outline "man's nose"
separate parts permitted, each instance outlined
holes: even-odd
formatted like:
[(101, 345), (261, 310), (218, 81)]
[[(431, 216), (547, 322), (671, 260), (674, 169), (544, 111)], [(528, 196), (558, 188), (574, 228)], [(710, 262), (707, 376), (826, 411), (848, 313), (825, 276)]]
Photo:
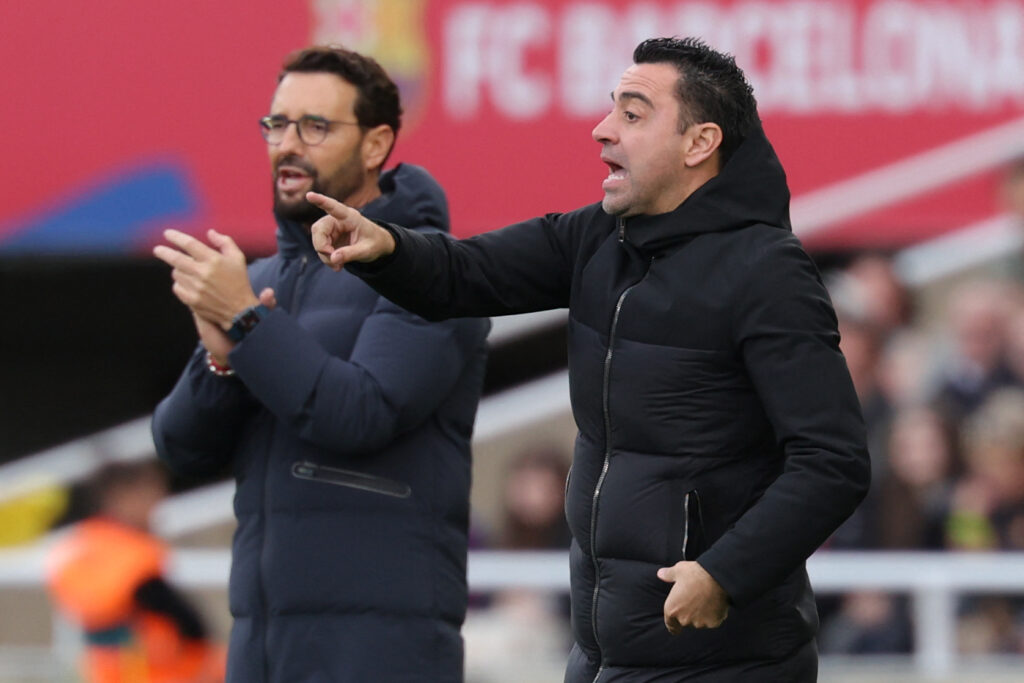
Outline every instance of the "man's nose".
[(612, 113), (610, 113), (596, 125), (592, 132), (592, 136), (594, 140), (602, 144), (615, 141), (613, 140), (614, 132), (610, 120), (612, 116)]
[(277, 146), (278, 154), (284, 155), (285, 154), (296, 153), (303, 150), (305, 145), (298, 133), (298, 122), (290, 122), (286, 127), (281, 141)]

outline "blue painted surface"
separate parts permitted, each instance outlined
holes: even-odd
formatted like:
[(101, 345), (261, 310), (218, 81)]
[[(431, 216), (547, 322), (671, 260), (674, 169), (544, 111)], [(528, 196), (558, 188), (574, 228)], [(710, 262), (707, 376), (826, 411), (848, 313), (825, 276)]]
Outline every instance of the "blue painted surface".
[(195, 218), (198, 213), (199, 200), (188, 180), (185, 165), (175, 162), (161, 161), (138, 166), (92, 183), (86, 188), (71, 192), (69, 198), (32, 214), (0, 224), (0, 252), (74, 253), (79, 252), (121, 252), (134, 250), (165, 222)]

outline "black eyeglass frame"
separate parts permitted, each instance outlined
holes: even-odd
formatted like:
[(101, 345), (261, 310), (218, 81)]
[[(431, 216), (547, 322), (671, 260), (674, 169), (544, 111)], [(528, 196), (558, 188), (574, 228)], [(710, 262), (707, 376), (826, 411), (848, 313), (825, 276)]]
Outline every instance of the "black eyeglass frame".
[[(293, 120), (281, 115), (267, 115), (259, 119), (259, 125), (262, 137), (270, 145), (280, 145), (289, 125), (295, 124), (298, 137), (306, 146), (315, 146), (323, 143), (330, 131), (331, 126), (340, 125), (353, 125), (364, 128), (359, 122), (331, 120), (315, 115), (304, 115), (298, 119)], [(323, 138), (315, 142), (307, 141), (303, 136), (302, 122), (313, 122), (327, 125), (327, 130), (324, 131)], [(271, 131), (270, 124), (284, 124), (280, 130), (281, 140), (272, 143), (270, 139)]]

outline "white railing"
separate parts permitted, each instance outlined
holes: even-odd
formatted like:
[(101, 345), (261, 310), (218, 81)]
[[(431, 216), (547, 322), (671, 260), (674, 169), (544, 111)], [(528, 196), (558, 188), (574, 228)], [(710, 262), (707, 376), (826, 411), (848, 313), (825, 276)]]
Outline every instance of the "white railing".
[[(915, 634), (914, 670), (922, 677), (936, 679), (946, 677), (958, 671), (955, 634), (956, 600), (961, 593), (1024, 594), (1024, 553), (916, 553), (820, 552), (807, 562), (812, 583), (818, 593), (837, 593), (867, 590), (909, 594), (912, 600)], [(470, 553), (468, 575), (471, 590), (479, 592), (516, 588), (562, 591), (568, 588), (568, 559), (564, 552), (475, 551)], [(185, 588), (224, 588), (228, 579), (230, 556), (227, 550), (193, 550), (175, 551), (168, 572), (172, 581)], [(44, 575), (46, 551), (52, 540), (27, 549), (0, 551), (0, 590), (41, 587)]]

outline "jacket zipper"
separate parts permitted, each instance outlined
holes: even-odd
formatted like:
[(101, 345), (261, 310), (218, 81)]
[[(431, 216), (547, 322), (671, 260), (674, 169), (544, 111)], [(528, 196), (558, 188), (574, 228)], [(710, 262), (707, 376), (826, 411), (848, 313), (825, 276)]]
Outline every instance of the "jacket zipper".
[[(620, 312), (625, 298), (635, 285), (634, 284), (624, 290), (617, 301), (610, 332), (608, 350), (606, 354), (603, 381), (603, 409), (605, 424), (605, 451), (602, 469), (595, 487), (592, 502), (590, 538), (592, 560), (595, 571), (595, 583), (593, 591), (591, 617), (593, 635), (599, 651), (602, 647), (598, 635), (597, 618), (597, 611), (600, 581), (600, 572), (596, 549), (596, 527), (598, 507), (600, 494), (610, 463), (610, 454), (611, 432), (609, 398), (610, 376), (611, 363), (613, 356), (614, 337)], [(596, 683), (603, 670), (603, 664), (599, 669), (594, 681)]]
[[(600, 493), (610, 464), (611, 444), (610, 397), (610, 374), (616, 330), (623, 303), (630, 291), (646, 278), (646, 271), (642, 278), (625, 289), (617, 300), (609, 334), (608, 347), (604, 364), (603, 391), (603, 415), (605, 423), (605, 454), (600, 475), (596, 484), (592, 500), (590, 535), (591, 556), (595, 572), (595, 583), (593, 591), (591, 617), (593, 636), (599, 652), (601, 648), (597, 625), (597, 610), (600, 581), (600, 570), (596, 550), (596, 525)], [(619, 218), (619, 241), (624, 239), (625, 221)], [(597, 683), (604, 668), (602, 663), (592, 683)]]

